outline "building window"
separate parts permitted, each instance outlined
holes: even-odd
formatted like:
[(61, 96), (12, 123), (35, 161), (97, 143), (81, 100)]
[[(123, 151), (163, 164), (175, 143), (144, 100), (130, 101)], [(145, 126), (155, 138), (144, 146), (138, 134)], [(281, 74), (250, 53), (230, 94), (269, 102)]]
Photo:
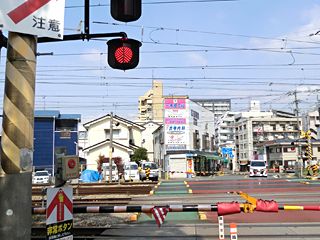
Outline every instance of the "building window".
[(281, 148), (276, 148), (276, 153), (281, 153)]
[(288, 152), (288, 148), (284, 147), (286, 148), (283, 148), (283, 152)]
[(87, 131), (79, 131), (79, 139), (87, 139)]
[(55, 130), (58, 131), (76, 131), (77, 129), (77, 122), (76, 120), (62, 119), (64, 120), (60, 119), (57, 119), (55, 123)]
[[(113, 137), (114, 138), (119, 138), (120, 134), (120, 129), (113, 129), (113, 135), (112, 133)], [(105, 129), (105, 137), (106, 139), (110, 139), (110, 129)]]
[(65, 131), (60, 131), (60, 139), (70, 139), (71, 137), (71, 132), (67, 130)]
[(197, 126), (198, 124), (197, 119), (195, 118), (193, 118), (193, 125)]

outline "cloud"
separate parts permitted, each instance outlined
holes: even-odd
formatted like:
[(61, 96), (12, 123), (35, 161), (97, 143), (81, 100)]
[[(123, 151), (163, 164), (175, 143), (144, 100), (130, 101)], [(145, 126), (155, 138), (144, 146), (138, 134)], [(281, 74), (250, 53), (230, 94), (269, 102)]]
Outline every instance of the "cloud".
[(208, 61), (207, 60), (202, 54), (196, 53), (190, 53), (188, 54), (187, 55), (187, 59), (190, 63), (191, 65), (204, 66), (208, 65)]
[(81, 55), (81, 59), (87, 62), (88, 63), (92, 63), (96, 65), (100, 63), (105, 64), (106, 59), (106, 55), (104, 54), (102, 54), (101, 50), (96, 48), (92, 48), (87, 50), (85, 55)]
[[(317, 35), (313, 35), (320, 30), (320, 5), (315, 5), (311, 8), (301, 13), (302, 20), (304, 18), (306, 23), (298, 27), (292, 31), (285, 34), (285, 35), (273, 37), (281, 40), (273, 40), (253, 38), (249, 41), (256, 47), (263, 48), (279, 48), (286, 49), (290, 50), (290, 47), (297, 46), (301, 47), (306, 46), (310, 46), (310, 42), (320, 42), (320, 33)], [(296, 40), (294, 41), (288, 41), (290, 40)], [(304, 42), (298, 42), (302, 40)]]

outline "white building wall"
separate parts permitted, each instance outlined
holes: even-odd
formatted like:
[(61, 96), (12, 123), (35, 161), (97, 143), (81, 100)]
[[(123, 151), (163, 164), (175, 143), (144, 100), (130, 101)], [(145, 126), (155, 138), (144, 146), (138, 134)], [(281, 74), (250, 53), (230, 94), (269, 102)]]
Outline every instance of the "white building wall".
[[(120, 147), (113, 143), (114, 151), (112, 154), (113, 158), (117, 157), (121, 157), (124, 162), (130, 161), (130, 155), (133, 154), (133, 150), (126, 148), (130, 146), (129, 141), (130, 138), (133, 138), (134, 144), (139, 147), (141, 147), (142, 142), (142, 130), (138, 127), (125, 123), (114, 118), (113, 121), (113, 141), (120, 144), (125, 147)], [(104, 118), (99, 121), (88, 124), (87, 128), (87, 138), (86, 147), (92, 146), (111, 138), (110, 137), (110, 118)], [(98, 146), (93, 149), (88, 150), (84, 151), (84, 156), (87, 160), (88, 168), (96, 170), (96, 162), (100, 155), (104, 155), (107, 159), (109, 156), (109, 149), (110, 143), (106, 142), (100, 146)], [(118, 127), (115, 123), (119, 123)]]
[[(187, 120), (187, 131), (189, 136), (188, 137), (188, 142), (187, 149), (194, 150), (193, 147), (194, 146), (193, 139), (193, 133), (197, 130), (199, 131), (200, 145), (200, 149), (204, 148), (203, 147), (202, 139), (202, 135), (208, 133), (209, 135), (209, 140), (212, 138), (210, 137), (214, 135), (214, 113), (207, 109), (192, 101), (188, 99), (187, 102), (188, 115)], [(194, 125), (194, 117), (190, 115), (193, 110), (199, 114), (199, 119), (197, 119), (197, 125)]]
[(146, 128), (145, 129), (142, 133), (142, 138), (141, 143), (142, 141), (142, 147), (147, 149), (148, 157), (149, 161), (154, 161), (154, 146), (153, 137), (153, 133), (159, 126), (160, 125), (154, 122), (148, 122), (142, 125)]
[[(203, 147), (202, 136), (208, 133), (209, 139), (208, 137), (209, 142), (214, 133), (214, 113), (207, 109), (194, 102), (189, 99), (186, 99), (186, 127), (185, 125), (186, 133), (186, 141), (185, 139), (186, 146), (185, 153), (174, 154), (174, 151), (170, 151), (170, 154), (166, 154), (164, 166), (166, 171), (174, 171), (175, 173), (170, 174), (170, 178), (177, 178), (186, 177), (187, 163), (187, 156), (189, 151), (198, 150), (203, 150), (204, 146)], [(197, 130), (199, 131), (200, 145), (200, 149), (194, 149), (193, 133)], [(208, 145), (208, 151), (210, 148), (210, 142)], [(198, 124), (193, 124), (196, 122)]]

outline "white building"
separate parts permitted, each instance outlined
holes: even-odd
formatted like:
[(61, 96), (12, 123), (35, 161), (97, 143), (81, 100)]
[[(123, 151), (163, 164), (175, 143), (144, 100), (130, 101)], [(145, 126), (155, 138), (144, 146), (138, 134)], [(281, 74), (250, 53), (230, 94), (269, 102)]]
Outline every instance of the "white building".
[(320, 125), (319, 110), (311, 111), (307, 113), (306, 120), (306, 128), (305, 130), (311, 129), (314, 131), (311, 134), (312, 138), (316, 139), (320, 139)]
[(148, 159), (150, 161), (154, 161), (154, 155), (155, 151), (154, 150), (154, 145), (153, 140), (154, 142), (153, 132), (163, 124), (153, 121), (148, 121), (146, 122), (135, 122), (138, 124), (144, 127), (144, 129), (142, 133), (142, 140), (141, 147), (147, 149)]
[(227, 145), (234, 144), (235, 140), (235, 118), (234, 116), (240, 113), (234, 112), (226, 112), (215, 121), (215, 145), (219, 147), (222, 146)]
[(234, 116), (239, 113), (235, 112), (226, 112), (218, 118), (215, 122), (215, 134), (214, 138), (215, 144), (215, 148), (218, 149), (222, 156), (228, 159), (228, 163), (226, 162), (225, 162), (224, 166), (231, 168), (232, 166), (232, 170), (239, 170), (236, 167), (235, 142), (235, 120)]
[[(256, 102), (255, 107), (253, 111), (245, 112), (235, 115), (236, 157), (241, 171), (245, 169), (250, 160), (254, 159), (258, 156), (261, 158), (266, 159), (266, 152), (264, 152), (264, 148), (259, 148), (263, 142), (284, 139), (295, 139), (299, 137), (300, 133), (297, 125), (297, 118), (292, 114), (287, 114), (283, 112), (260, 112)], [(300, 124), (302, 119), (298, 119)]]
[(231, 100), (229, 99), (192, 99), (190, 100), (196, 103), (209, 110), (215, 114), (215, 119), (219, 118), (220, 117), (225, 113), (231, 111)]
[(213, 160), (214, 128), (214, 113), (192, 101), (185, 96), (177, 97), (164, 97), (164, 126), (157, 129), (154, 133), (154, 149), (158, 151), (155, 155), (155, 159), (160, 162), (160, 167), (166, 172), (173, 172), (169, 177), (185, 177), (187, 172), (191, 172), (209, 169), (209, 164), (214, 164), (209, 159)]
[[(86, 146), (82, 149), (84, 156), (87, 160), (87, 169), (97, 170), (97, 161), (99, 158), (99, 156), (103, 156), (107, 159), (109, 159), (111, 142), (110, 141), (110, 130), (111, 116), (112, 115), (109, 114), (86, 123), (83, 125), (87, 132), (86, 135), (87, 135)], [(134, 152), (134, 150), (142, 146), (143, 138), (142, 133), (145, 129), (145, 127), (116, 115), (112, 117), (113, 126), (112, 128), (113, 135), (112, 133), (113, 138), (112, 145), (113, 149), (112, 154), (112, 159), (120, 159), (124, 162), (130, 161), (130, 157)]]

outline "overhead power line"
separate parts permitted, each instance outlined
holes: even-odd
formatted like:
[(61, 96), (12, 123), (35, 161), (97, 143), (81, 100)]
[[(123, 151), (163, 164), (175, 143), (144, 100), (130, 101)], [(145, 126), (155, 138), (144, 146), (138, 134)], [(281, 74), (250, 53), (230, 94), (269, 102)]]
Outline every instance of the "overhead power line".
[[(239, 0), (179, 0), (175, 1), (158, 1), (142, 2), (143, 5), (148, 5), (167, 4), (178, 4), (195, 3), (206, 3), (225, 2), (232, 2), (241, 1)], [(100, 4), (90, 4), (90, 7), (101, 7), (110, 6), (110, 4), (102, 4), (98, 3)], [(83, 5), (72, 5), (64, 7), (67, 9), (78, 8), (82, 8), (85, 6)]]
[[(231, 33), (220, 32), (208, 31), (204, 31), (191, 29), (173, 28), (168, 27), (152, 26), (147, 26), (131, 24), (113, 23), (106, 22), (100, 21), (94, 21), (92, 22), (98, 24), (119, 25), (127, 27), (134, 27), (146, 29), (165, 30), (169, 31), (182, 32), (196, 33), (199, 34), (199, 33), (204, 34), (219, 35), (233, 37), (237, 37), (248, 38), (252, 39), (253, 38), (258, 39), (269, 40), (273, 40), (285, 43), (288, 42), (304, 43), (313, 44), (320, 44), (320, 42), (312, 41), (301, 40), (288, 38), (271, 37), (254, 35), (239, 34)], [(304, 37), (310, 37), (308, 36), (310, 35), (306, 36)]]

